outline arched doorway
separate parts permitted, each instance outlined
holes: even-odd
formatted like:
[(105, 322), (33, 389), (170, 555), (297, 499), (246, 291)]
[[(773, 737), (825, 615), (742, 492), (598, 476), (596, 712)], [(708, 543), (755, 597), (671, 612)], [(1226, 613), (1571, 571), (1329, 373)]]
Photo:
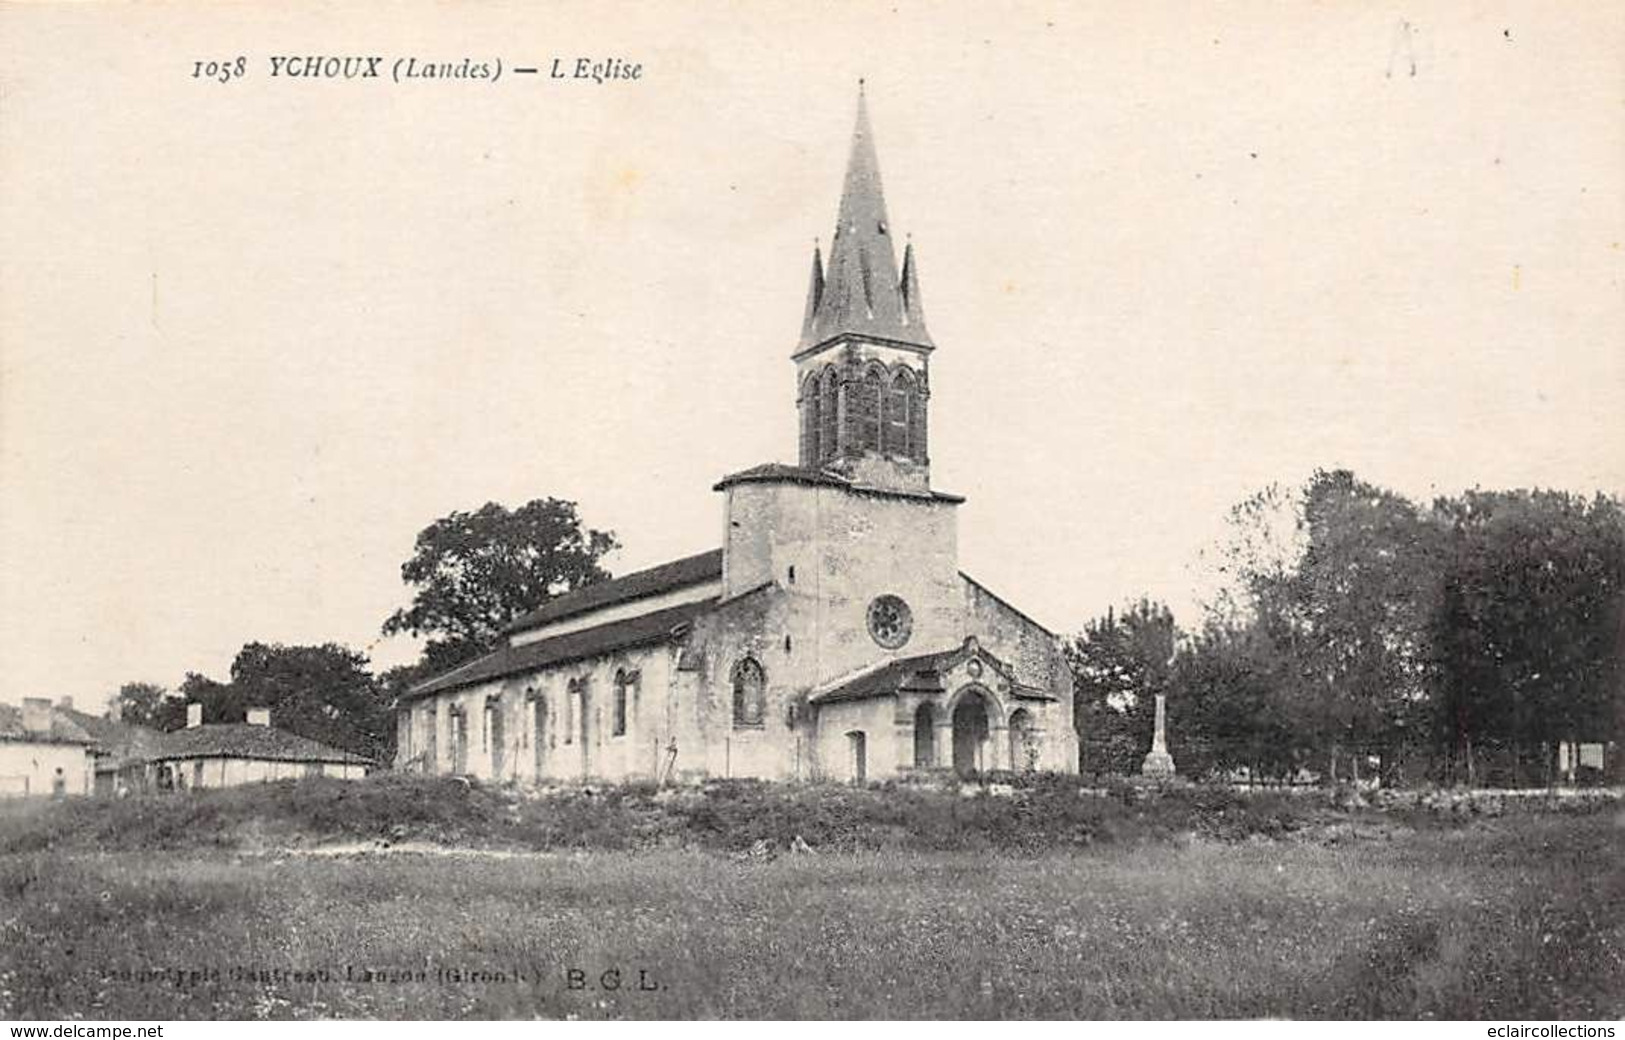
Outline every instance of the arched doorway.
[(1024, 708), (1015, 710), (1010, 716), (1008, 723), (1009, 751), (1009, 768), (1015, 772), (1024, 772), (1033, 770), (1036, 765), (1033, 740), (1031, 713)]
[(963, 695), (952, 713), (953, 765), (956, 772), (964, 777), (984, 771), (988, 766), (988, 739), (990, 723), (986, 701), (980, 693), (973, 690)]
[(914, 767), (921, 769), (928, 769), (935, 766), (935, 735), (936, 713), (931, 703), (922, 703), (916, 710), (914, 717), (913, 747), (914, 751)]

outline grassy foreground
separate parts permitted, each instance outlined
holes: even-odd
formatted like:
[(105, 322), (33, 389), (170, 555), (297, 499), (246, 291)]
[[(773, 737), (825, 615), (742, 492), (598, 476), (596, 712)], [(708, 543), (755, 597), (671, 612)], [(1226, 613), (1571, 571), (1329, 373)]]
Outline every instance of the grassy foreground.
[[(0, 822), (0, 1012), (0, 1017), (759, 1017), (1004, 1018), (1287, 1017), (1614, 1018), (1625, 1012), (1625, 820), (1612, 808), (1570, 815), (1517, 814), (1455, 826), (1351, 833), (1334, 825), (1308, 840), (1280, 836), (1219, 840), (1195, 828), (1114, 842), (997, 852), (963, 836), (939, 850), (899, 837), (892, 847), (756, 858), (693, 844), (485, 854), (309, 855), (234, 829), (169, 834), (145, 825), (118, 841), (114, 815), (102, 819), (102, 850), (79, 838), (40, 841), (50, 818), (34, 812)], [(204, 799), (153, 806), (56, 806), (55, 813), (197, 813)], [(1159, 816), (1156, 806), (1124, 811), (1125, 821)]]

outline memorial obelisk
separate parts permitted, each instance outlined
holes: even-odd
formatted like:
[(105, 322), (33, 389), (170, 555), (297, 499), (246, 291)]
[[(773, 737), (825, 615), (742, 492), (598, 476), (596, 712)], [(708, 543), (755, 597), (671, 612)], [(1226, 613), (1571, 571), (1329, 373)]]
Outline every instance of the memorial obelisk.
[(1176, 772), (1175, 764), (1166, 746), (1165, 694), (1157, 694), (1155, 698), (1155, 726), (1151, 748), (1143, 762), (1141, 772), (1143, 776), (1155, 778), (1169, 778), (1174, 776)]

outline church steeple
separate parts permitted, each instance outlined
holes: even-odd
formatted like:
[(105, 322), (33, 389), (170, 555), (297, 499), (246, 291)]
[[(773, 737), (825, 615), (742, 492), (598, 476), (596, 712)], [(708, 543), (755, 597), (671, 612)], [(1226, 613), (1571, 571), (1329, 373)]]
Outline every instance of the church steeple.
[(905, 259), (904, 272), (899, 276), (892, 232), (885, 205), (878, 162), (866, 102), (860, 81), (857, 115), (826, 275), (815, 275), (798, 352), (818, 345), (844, 333), (931, 349), (933, 345), (919, 309), (917, 287), (907, 285), (913, 265)]
[(860, 81), (857, 115), (835, 229), (827, 261), (816, 246), (799, 344), (796, 353), (801, 467), (833, 474), (860, 486), (929, 495), (927, 413), (930, 394), (928, 358), (934, 347), (924, 321), (913, 243), (906, 245), (900, 273), (885, 203), (870, 120)]

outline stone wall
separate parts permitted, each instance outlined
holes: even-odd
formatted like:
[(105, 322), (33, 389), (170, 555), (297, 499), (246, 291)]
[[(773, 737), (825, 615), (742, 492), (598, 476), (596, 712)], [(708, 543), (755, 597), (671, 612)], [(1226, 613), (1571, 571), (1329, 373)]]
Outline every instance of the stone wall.
[[(731, 595), (765, 581), (776, 581), (790, 599), (790, 632), (801, 649), (796, 671), (808, 686), (888, 659), (953, 648), (963, 640), (964, 595), (957, 569), (957, 529), (955, 504), (930, 498), (864, 493), (836, 487), (783, 483), (740, 484), (729, 488), (729, 527), (725, 561), (725, 588)], [(907, 643), (893, 650), (880, 647), (870, 637), (866, 621), (869, 604), (882, 593), (899, 596), (909, 605), (914, 629)]]
[[(399, 766), (438, 775), (457, 774), (456, 719), (460, 713), (466, 724), (466, 745), (462, 773), (487, 781), (508, 782), (651, 779), (657, 775), (675, 726), (671, 702), (672, 649), (664, 645), (634, 649), (491, 681), (421, 699), (409, 705), (411, 741), (400, 745)], [(625, 732), (614, 732), (616, 673), (634, 674), (637, 679), (626, 686)]]
[(825, 705), (818, 711), (816, 734), (816, 779), (837, 782), (854, 782), (858, 779), (856, 767), (855, 735), (861, 734), (865, 781), (882, 780), (896, 776), (912, 760), (912, 743), (904, 738), (913, 731), (899, 727), (895, 701), (889, 697)]
[(366, 775), (366, 767), (360, 763), (309, 763), (248, 758), (210, 757), (212, 758), (172, 760), (167, 763), (183, 788), (220, 788), (281, 780), (323, 777), (342, 779), (360, 779)]

